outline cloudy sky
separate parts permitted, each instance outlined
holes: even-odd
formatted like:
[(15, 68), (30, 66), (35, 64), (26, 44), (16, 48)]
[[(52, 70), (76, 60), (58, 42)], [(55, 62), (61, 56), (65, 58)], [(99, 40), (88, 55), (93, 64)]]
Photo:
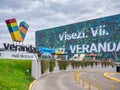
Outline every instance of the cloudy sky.
[(74, 23), (89, 20), (112, 15), (119, 14), (120, 14), (120, 0), (0, 0), (0, 48), (3, 44), (4, 43), (12, 43), (9, 32), (6, 25), (5, 20), (13, 18), (16, 18), (18, 24), (22, 21), (26, 21), (30, 26), (25, 39), (24, 42), (24, 44), (28, 45), (29, 44), (35, 45), (35, 31), (59, 26)]

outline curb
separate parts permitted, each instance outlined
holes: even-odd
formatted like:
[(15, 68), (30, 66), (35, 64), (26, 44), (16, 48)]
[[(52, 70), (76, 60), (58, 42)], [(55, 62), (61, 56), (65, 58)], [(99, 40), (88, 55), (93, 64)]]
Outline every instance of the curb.
[(33, 90), (32, 89), (33, 84), (37, 81), (35, 79), (29, 86), (29, 90)]
[(105, 77), (116, 82), (120, 83), (120, 79), (115, 78), (111, 76), (108, 75), (111, 74), (120, 74), (120, 73), (114, 73), (110, 72), (106, 72), (103, 74), (104, 76)]

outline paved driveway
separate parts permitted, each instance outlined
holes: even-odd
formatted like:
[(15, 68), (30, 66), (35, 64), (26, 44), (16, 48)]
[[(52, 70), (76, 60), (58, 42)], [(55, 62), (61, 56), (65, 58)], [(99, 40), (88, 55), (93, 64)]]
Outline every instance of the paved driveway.
[(104, 73), (96, 72), (80, 72), (79, 75), (81, 79), (81, 81), (82, 83), (82, 78), (85, 78), (85, 86), (81, 86), (83, 85), (80, 83), (81, 84), (77, 84), (73, 77), (73, 72), (59, 72), (61, 73), (56, 73), (47, 75), (41, 78), (32, 86), (32, 90), (89, 90), (88, 87), (88, 76), (91, 80), (92, 84), (91, 88), (93, 88), (90, 90), (98, 90), (97, 85), (98, 85), (98, 81), (100, 81), (101, 90), (113, 90), (110, 88), (112, 88), (112, 86), (113, 84), (115, 89), (114, 90), (120, 90), (120, 83), (117, 83), (104, 77), (103, 74)]

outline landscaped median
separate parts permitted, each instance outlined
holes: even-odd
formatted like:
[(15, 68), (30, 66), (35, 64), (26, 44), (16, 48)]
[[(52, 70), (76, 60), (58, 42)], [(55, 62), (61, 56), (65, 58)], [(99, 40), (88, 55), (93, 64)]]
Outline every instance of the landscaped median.
[(120, 84), (120, 79), (118, 79), (114, 77), (110, 76), (110, 74), (119, 74), (120, 76), (120, 73), (107, 72), (106, 72), (103, 74), (104, 76), (105, 77), (116, 82), (119, 82)]

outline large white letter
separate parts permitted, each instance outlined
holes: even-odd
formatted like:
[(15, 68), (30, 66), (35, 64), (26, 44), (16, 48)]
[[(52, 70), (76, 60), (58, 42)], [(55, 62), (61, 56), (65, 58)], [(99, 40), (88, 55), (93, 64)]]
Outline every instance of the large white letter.
[(120, 42), (119, 42), (117, 47), (116, 50), (117, 51), (119, 51), (120, 49)]
[[(116, 47), (116, 43), (110, 44), (112, 43), (108, 43), (107, 45), (108, 49), (108, 52), (110, 52), (114, 51)], [(111, 47), (112, 47), (112, 48), (111, 49)]]
[(82, 47), (83, 53), (89, 53), (89, 45), (83, 44)]
[(97, 30), (93, 30), (93, 28), (91, 28), (91, 30), (93, 37), (97, 36), (98, 28), (99, 27), (95, 27), (97, 28)]
[(76, 47), (77, 46), (72, 47), (72, 45), (70, 45), (70, 49), (72, 53), (75, 53)]
[(93, 52), (97, 52), (97, 49), (95, 43), (92, 43), (91, 47), (90, 48), (90, 52), (92, 53)]
[(72, 39), (76, 39), (77, 33), (72, 33)]
[(100, 51), (106, 52), (106, 43), (104, 42), (103, 46), (102, 43), (98, 43), (98, 52), (102, 52)]
[(62, 35), (60, 33), (59, 36), (60, 41), (62, 41), (64, 37), (64, 32)]
[(80, 53), (84, 53), (82, 51), (82, 47), (79, 46), (81, 45), (77, 45), (77, 51), (75, 52)]

